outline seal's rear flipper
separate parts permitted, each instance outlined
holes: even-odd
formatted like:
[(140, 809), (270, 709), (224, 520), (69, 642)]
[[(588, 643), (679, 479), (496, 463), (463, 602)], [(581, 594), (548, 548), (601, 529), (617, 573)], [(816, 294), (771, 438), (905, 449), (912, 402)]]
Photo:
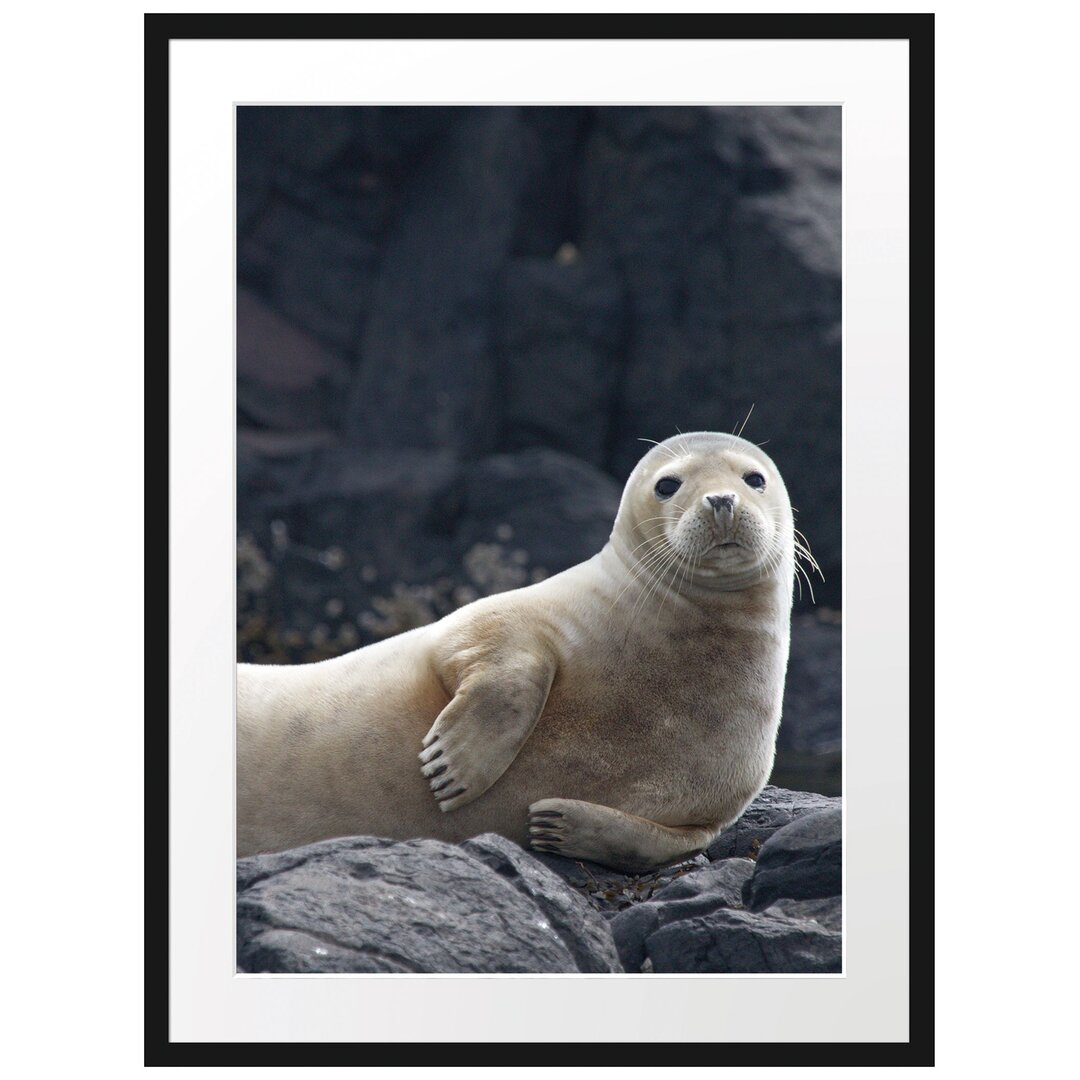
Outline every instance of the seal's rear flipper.
[(705, 848), (717, 834), (719, 828), (709, 825), (667, 826), (603, 805), (578, 800), (553, 798), (538, 801), (529, 807), (530, 846), (536, 850), (593, 861), (627, 873), (640, 873), (687, 857)]

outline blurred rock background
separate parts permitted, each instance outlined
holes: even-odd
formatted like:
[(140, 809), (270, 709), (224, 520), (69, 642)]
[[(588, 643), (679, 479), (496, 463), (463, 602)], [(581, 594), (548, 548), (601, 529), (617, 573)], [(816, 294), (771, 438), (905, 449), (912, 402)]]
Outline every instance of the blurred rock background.
[(237, 111), (238, 653), (245, 662), (300, 662), (325, 658), (430, 621), (481, 595), (537, 581), (596, 553), (608, 537), (624, 480), (650, 440), (696, 429), (736, 430), (754, 405), (744, 433), (776, 459), (825, 578), (797, 599), (790, 672), (774, 784), (837, 795), (840, 781), (841, 383), (840, 109), (831, 107), (241, 107)]

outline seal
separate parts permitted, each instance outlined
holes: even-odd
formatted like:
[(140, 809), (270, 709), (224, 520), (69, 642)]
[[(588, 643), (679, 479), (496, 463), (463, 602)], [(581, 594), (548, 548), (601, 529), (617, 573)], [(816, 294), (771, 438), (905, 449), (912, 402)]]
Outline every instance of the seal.
[(780, 472), (758, 446), (733, 435), (698, 431), (668, 439), (650, 448), (626, 483), (610, 539), (596, 556), (537, 584), (479, 599), (435, 622), (327, 661), (301, 665), (238, 665), (237, 705), (237, 847), (240, 855), (279, 850), (346, 834), (456, 841), (490, 830), (530, 847), (638, 873), (700, 851), (750, 803), (771, 774), (788, 654), (796, 549), (792, 510)]

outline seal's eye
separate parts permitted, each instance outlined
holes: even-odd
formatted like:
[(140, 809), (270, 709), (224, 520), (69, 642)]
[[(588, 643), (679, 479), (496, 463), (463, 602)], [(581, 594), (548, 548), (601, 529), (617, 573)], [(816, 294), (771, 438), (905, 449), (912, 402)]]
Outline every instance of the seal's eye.
[(765, 479), (761, 473), (752, 471), (744, 475), (743, 479), (746, 484), (752, 488), (759, 491), (764, 490), (766, 483)]
[(670, 498), (681, 486), (681, 481), (672, 477), (664, 477), (657, 482), (654, 489), (658, 498), (663, 499)]

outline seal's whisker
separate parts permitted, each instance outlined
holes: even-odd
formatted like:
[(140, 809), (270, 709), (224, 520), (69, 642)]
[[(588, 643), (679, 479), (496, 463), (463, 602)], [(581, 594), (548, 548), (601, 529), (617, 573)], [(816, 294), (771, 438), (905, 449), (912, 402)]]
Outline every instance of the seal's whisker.
[(631, 556), (641, 548), (647, 545), (655, 542), (661, 539), (666, 539), (664, 535), (664, 530), (662, 527), (655, 530), (651, 535), (647, 536), (630, 550)]
[(669, 544), (670, 549), (664, 552), (666, 558), (659, 561), (659, 568), (652, 572), (648, 583), (642, 586), (642, 590), (640, 594), (635, 600), (627, 620), (627, 629), (623, 639), (624, 649), (635, 624), (636, 617), (639, 610), (643, 611), (648, 597), (671, 563), (679, 557), (679, 553)]
[(782, 565), (785, 560), (787, 553), (778, 537), (773, 540), (771, 545), (769, 557), (770, 565), (770, 573), (777, 571)]
[[(629, 636), (629, 631), (632, 627), (634, 619), (639, 608), (643, 603), (648, 590), (654, 580), (654, 576), (650, 573), (645, 581), (642, 583), (640, 579), (641, 589), (632, 606), (630, 614), (628, 618), (629, 623), (627, 637)], [(664, 565), (665, 560), (657, 565)]]
[[(666, 546), (669, 542), (663, 534), (646, 540), (630, 551), (633, 561), (633, 566), (648, 558), (650, 555)], [(640, 550), (643, 548), (647, 550)]]
[(815, 572), (820, 576), (822, 581), (825, 581), (824, 576), (820, 566), (810, 550), (809, 543), (805, 535), (797, 529), (793, 529), (794, 535), (794, 544), (797, 557), (801, 558), (806, 561)]
[[(811, 598), (811, 602), (816, 605), (816, 601), (811, 580), (805, 569), (801, 565), (797, 559), (794, 564), (796, 569), (796, 581), (800, 580), (798, 575), (801, 573), (803, 578), (805, 578)], [(801, 584), (800, 586), (800, 599), (801, 597)]]
[[(685, 581), (686, 572), (692, 560), (683, 557), (681, 564), (677, 569), (675, 580), (672, 584), (677, 595), (682, 596), (682, 587)], [(667, 592), (665, 592), (664, 597), (659, 610), (662, 612), (664, 604), (666, 601)], [(656, 619), (659, 620), (659, 612)]]
[[(673, 500), (670, 500), (668, 505), (682, 512), (686, 512), (686, 508)], [(666, 514), (648, 518), (642, 519), (642, 521), (650, 521), (659, 518), (666, 520), (669, 520), (670, 515)]]
[(658, 621), (666, 603), (667, 596), (675, 586), (682, 568), (685, 564), (686, 560), (682, 560), (681, 564), (676, 565), (673, 580), (670, 587), (662, 590), (661, 603), (655, 614), (654, 622)]
[(692, 560), (687, 561), (683, 564), (686, 572), (678, 587), (679, 596), (683, 595), (682, 590), (684, 586), (688, 586), (693, 584), (693, 577), (702, 554), (703, 553), (699, 552), (693, 556)]
[(670, 447), (663, 445), (663, 443), (659, 441), (642, 437), (638, 437), (638, 441), (650, 443), (666, 452), (674, 460), (678, 460), (678, 455), (676, 455)]
[(663, 545), (639, 558), (635, 564), (634, 569), (641, 569), (646, 570), (651, 569), (664, 560), (664, 558), (674, 550), (673, 546), (669, 542), (665, 541)]
[[(652, 584), (645, 596), (642, 606), (642, 614), (650, 600), (658, 593), (669, 572), (678, 570), (680, 556), (678, 552), (673, 552), (672, 557), (657, 570)], [(661, 609), (669, 589), (665, 587), (662, 600)]]
[(823, 572), (814, 557), (807, 551), (797, 546), (795, 549), (796, 559), (796, 563), (806, 562), (813, 571), (824, 581), (825, 580)]
[(671, 542), (666, 535), (662, 535), (655, 539), (655, 546), (649, 550), (634, 556), (634, 566), (648, 562), (659, 553), (669, 550), (672, 546)]
[(767, 551), (759, 572), (759, 582), (774, 572), (779, 566), (783, 557), (783, 553), (779, 545), (774, 543)]
[(633, 580), (641, 581), (642, 579), (647, 578), (649, 573), (655, 566), (664, 561), (670, 552), (670, 545), (666, 545), (642, 557), (630, 569)]
[(632, 622), (639, 609), (643, 612), (648, 601), (667, 572), (680, 556), (678, 551), (672, 548), (668, 556), (654, 572), (651, 583), (643, 589), (642, 593), (631, 612), (630, 618)]
[[(663, 520), (667, 520), (670, 518), (670, 514), (664, 514), (642, 519), (640, 523), (659, 519)], [(686, 508), (673, 500), (670, 500), (669, 505), (679, 511), (685, 512)]]
[(692, 579), (693, 569), (697, 557), (695, 554), (684, 561), (683, 572), (680, 578), (678, 588), (678, 595), (683, 596), (683, 589), (691, 583)]
[(737, 432), (735, 432), (736, 437), (741, 437), (748, 421), (754, 409), (756, 403), (752, 403), (748, 412)]
[(640, 584), (646, 580), (651, 580), (650, 571), (656, 566), (662, 563), (673, 549), (669, 542), (665, 539), (657, 549), (648, 553), (636, 561), (634, 565), (629, 568), (630, 580), (623, 587), (612, 602), (611, 609), (615, 606), (623, 594), (635, 583)]

